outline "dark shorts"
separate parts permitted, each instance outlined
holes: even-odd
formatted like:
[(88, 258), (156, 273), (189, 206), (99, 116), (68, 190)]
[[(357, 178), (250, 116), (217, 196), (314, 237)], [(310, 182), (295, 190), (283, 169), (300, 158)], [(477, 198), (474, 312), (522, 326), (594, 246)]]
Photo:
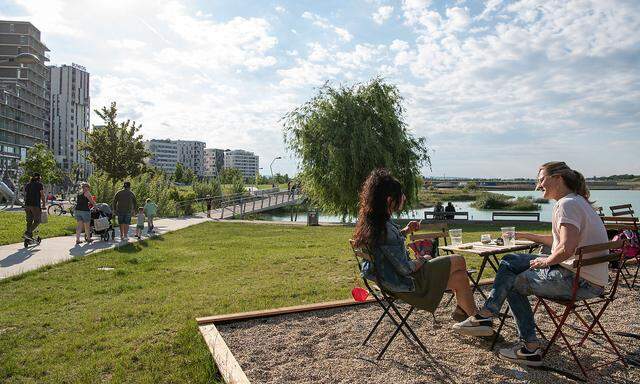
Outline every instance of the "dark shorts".
[(86, 211), (76, 210), (74, 212), (74, 217), (75, 217), (77, 221), (81, 221), (85, 223), (90, 223), (91, 219), (91, 215), (90, 211)]
[(118, 216), (118, 222), (119, 224), (123, 224), (130, 225), (131, 223), (131, 214), (124, 214), (118, 213), (117, 218)]

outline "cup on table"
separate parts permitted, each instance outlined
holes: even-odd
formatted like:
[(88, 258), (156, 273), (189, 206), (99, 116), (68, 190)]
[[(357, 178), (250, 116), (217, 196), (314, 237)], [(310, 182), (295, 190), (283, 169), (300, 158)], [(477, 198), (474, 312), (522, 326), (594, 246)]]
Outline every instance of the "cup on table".
[(491, 240), (491, 235), (489, 234), (482, 234), (480, 240), (482, 244), (490, 244)]
[(515, 227), (502, 227), (501, 229), (502, 233), (502, 237), (504, 241), (504, 246), (510, 247), (515, 246)]
[(450, 229), (449, 232), (452, 247), (453, 246), (457, 246), (461, 244), (462, 244), (462, 229)]

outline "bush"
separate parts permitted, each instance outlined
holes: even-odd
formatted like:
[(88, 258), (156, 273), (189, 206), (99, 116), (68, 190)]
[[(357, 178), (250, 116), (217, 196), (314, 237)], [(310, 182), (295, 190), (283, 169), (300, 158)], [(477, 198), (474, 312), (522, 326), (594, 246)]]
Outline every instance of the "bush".
[(212, 181), (196, 182), (193, 185), (193, 190), (197, 198), (203, 198), (208, 195), (212, 197), (218, 197), (222, 195), (222, 190), (220, 184), (214, 180), (210, 180)]
[(479, 196), (476, 199), (471, 205), (473, 207), (479, 209), (486, 209), (490, 210), (501, 209), (506, 209), (509, 205), (508, 197), (501, 195), (484, 193)]

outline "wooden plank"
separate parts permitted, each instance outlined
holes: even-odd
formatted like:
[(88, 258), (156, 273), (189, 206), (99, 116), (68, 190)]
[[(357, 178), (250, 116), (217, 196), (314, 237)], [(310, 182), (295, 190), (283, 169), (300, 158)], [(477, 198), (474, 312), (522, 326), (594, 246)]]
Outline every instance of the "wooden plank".
[(225, 342), (222, 336), (214, 324), (209, 324), (198, 327), (203, 336), (218, 369), (226, 384), (250, 384), (249, 380)]
[(371, 297), (364, 302), (358, 302), (352, 299), (342, 300), (320, 303), (309, 304), (287, 307), (265, 310), (254, 311), (221, 315), (196, 318), (198, 325), (203, 325), (213, 323), (220, 324), (233, 321), (246, 320), (258, 318), (262, 318), (276, 316), (285, 314), (296, 313), (350, 306), (373, 302), (375, 300)]

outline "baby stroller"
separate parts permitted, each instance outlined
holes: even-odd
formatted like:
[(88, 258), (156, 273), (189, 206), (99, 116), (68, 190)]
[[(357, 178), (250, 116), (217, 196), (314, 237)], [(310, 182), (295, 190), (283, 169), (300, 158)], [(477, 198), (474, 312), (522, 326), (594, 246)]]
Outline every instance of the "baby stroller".
[(97, 203), (91, 210), (91, 221), (90, 225), (91, 229), (91, 235), (96, 234), (100, 236), (103, 241), (107, 241), (115, 238), (115, 231), (112, 225), (112, 213), (111, 209), (109, 205), (104, 203)]

